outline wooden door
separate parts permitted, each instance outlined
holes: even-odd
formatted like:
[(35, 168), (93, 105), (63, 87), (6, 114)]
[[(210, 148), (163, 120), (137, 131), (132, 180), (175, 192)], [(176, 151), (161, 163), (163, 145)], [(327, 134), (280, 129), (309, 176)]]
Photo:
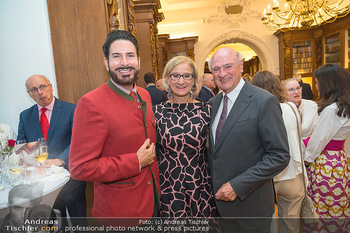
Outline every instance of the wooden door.
[(76, 104), (83, 95), (101, 85), (108, 80), (109, 76), (105, 68), (103, 60), (104, 57), (102, 48), (105, 38), (109, 31), (108, 22), (108, 10), (106, 0), (47, 0), (51, 33), (58, 93), (59, 99)]

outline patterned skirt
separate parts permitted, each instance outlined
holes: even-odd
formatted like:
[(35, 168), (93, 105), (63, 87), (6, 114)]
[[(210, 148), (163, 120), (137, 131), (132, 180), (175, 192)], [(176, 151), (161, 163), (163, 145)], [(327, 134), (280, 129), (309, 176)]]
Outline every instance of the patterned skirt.
[(313, 163), (311, 163), (307, 170), (308, 176), (310, 182), (308, 188), (308, 195), (312, 198), (316, 210), (321, 218), (326, 217), (350, 217), (350, 183), (349, 179), (350, 167), (350, 160), (345, 154), (344, 150), (336, 151), (324, 150)]

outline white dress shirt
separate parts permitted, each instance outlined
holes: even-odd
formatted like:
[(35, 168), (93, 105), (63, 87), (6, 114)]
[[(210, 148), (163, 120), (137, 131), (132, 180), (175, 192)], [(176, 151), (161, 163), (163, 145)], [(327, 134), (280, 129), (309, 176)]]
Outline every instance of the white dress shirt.
[[(228, 99), (227, 108), (227, 114), (226, 118), (229, 115), (232, 108), (239, 94), (245, 83), (245, 81), (241, 78), (240, 82), (238, 84), (235, 88), (234, 90), (227, 94)], [(216, 132), (217, 127), (221, 114), (223, 107), (223, 99), (225, 98), (222, 98), (221, 102), (214, 120), (211, 128), (213, 137), (213, 141), (215, 142)], [(223, 93), (223, 97), (225, 94), (226, 93)]]
[(300, 106), (298, 108), (302, 116), (301, 131), (301, 138), (304, 139), (311, 136), (313, 129), (313, 127), (318, 117), (318, 108), (317, 103), (311, 100), (302, 99)]
[(338, 108), (336, 102), (324, 108), (317, 120), (314, 126), (314, 129), (311, 136), (306, 149), (305, 154), (305, 161), (309, 162), (309, 163), (313, 162), (331, 140), (346, 140), (350, 133), (350, 119), (345, 117), (339, 117), (337, 114)]

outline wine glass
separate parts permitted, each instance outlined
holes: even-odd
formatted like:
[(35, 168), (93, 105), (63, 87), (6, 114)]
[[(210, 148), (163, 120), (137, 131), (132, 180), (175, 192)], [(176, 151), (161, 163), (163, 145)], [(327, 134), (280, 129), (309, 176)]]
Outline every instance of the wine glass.
[(8, 158), (7, 154), (6, 156), (0, 155), (0, 191), (10, 188), (12, 188), (11, 183), (11, 181), (9, 175)]
[(36, 160), (40, 163), (41, 169), (41, 175), (45, 175), (46, 173), (46, 168), (44, 163), (48, 157), (48, 149), (47, 144), (44, 138), (39, 138), (38, 142), (40, 143), (40, 147), (39, 148), (36, 152), (34, 156)]
[(16, 154), (18, 153), (14, 153), (10, 155), (8, 160), (10, 175), (12, 186), (18, 185), (23, 183), (23, 174), (22, 172), (25, 167), (25, 163), (24, 158), (22, 153)]

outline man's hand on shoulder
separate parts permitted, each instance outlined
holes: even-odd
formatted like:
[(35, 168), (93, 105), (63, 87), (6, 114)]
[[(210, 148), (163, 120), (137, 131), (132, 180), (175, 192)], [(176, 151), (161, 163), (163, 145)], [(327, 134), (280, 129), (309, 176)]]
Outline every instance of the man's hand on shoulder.
[(155, 156), (155, 147), (154, 143), (150, 144), (150, 139), (146, 139), (144, 143), (139, 149), (136, 153), (138, 157), (141, 168), (143, 168), (150, 165), (154, 162)]
[(47, 159), (45, 162), (45, 166), (49, 168), (50, 167), (53, 165), (61, 167), (62, 166), (64, 166), (64, 161), (62, 159), (58, 158), (54, 159)]
[(215, 197), (217, 200), (228, 201), (234, 201), (237, 197), (237, 195), (233, 189), (230, 183), (228, 182), (224, 184), (223, 184), (216, 194), (215, 193)]

